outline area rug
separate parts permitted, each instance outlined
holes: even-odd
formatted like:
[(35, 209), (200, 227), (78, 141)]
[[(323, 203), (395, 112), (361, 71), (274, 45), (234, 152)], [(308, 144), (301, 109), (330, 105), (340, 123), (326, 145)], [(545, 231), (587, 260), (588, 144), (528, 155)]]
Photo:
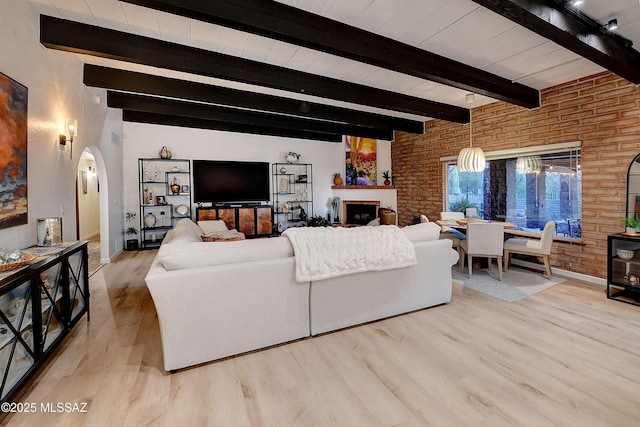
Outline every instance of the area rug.
[(491, 270), (485, 269), (474, 269), (470, 280), (468, 276), (468, 271), (466, 267), (462, 270), (457, 265), (452, 268), (453, 282), (493, 297), (509, 302), (516, 301), (541, 292), (565, 281), (565, 279), (554, 277), (550, 280), (546, 278), (539, 272), (510, 267), (508, 271), (503, 273), (503, 282), (499, 281), (498, 267), (494, 265)]

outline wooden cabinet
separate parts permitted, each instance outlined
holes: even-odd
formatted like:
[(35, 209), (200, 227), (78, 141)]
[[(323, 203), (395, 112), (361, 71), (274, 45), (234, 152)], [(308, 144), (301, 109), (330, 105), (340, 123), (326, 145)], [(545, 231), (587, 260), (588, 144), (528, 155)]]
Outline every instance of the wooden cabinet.
[(220, 220), (224, 221), (228, 229), (235, 229), (245, 234), (247, 238), (271, 236), (273, 227), (272, 218), (273, 211), (271, 206), (265, 205), (235, 205), (233, 206), (218, 206), (203, 208), (198, 208), (196, 212), (196, 217), (198, 221), (205, 220)]
[(608, 235), (607, 284), (607, 298), (621, 301), (636, 305), (640, 305), (640, 236), (631, 236), (623, 234)]
[(28, 379), (47, 359), (86, 312), (89, 321), (89, 287), (87, 242), (76, 242), (62, 247), (42, 248), (33, 248), (35, 252), (46, 250), (55, 252), (28, 266), (18, 270), (0, 274), (0, 371), (2, 375), (0, 386), (0, 396), (3, 403), (13, 398)]

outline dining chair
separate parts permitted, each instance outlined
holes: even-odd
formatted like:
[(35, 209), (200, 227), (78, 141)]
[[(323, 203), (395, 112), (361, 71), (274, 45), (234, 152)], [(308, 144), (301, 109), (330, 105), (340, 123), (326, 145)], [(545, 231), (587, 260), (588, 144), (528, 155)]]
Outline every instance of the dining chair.
[[(502, 262), (504, 239), (504, 226), (500, 223), (469, 223), (467, 226), (467, 239), (460, 241), (460, 246), (463, 252), (467, 253), (468, 273), (470, 279), (472, 276), (473, 265), (472, 256), (487, 257), (489, 269), (491, 268), (493, 258), (497, 259), (500, 281), (502, 281), (503, 275)], [(460, 267), (464, 267), (464, 258), (461, 257)]]
[(552, 246), (555, 227), (555, 221), (548, 221), (545, 225), (540, 239), (531, 239), (509, 238), (504, 243), (504, 271), (507, 271), (512, 253), (517, 253), (535, 256), (542, 257), (544, 264), (547, 278), (551, 280), (551, 270), (549, 258)]
[[(442, 226), (441, 234), (440, 235), (440, 239), (448, 239), (452, 241), (452, 246), (458, 253), (460, 258), (462, 258), (462, 255), (460, 247), (460, 241), (466, 238), (464, 234), (459, 231), (447, 226)], [(464, 219), (464, 214), (461, 212), (457, 212), (448, 211), (444, 212), (440, 212), (440, 220), (449, 220)]]

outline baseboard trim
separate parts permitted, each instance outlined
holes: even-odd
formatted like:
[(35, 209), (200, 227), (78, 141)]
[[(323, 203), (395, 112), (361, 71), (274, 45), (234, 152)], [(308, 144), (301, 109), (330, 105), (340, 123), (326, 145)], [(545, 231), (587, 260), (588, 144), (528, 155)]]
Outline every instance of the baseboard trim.
[[(586, 282), (603, 286), (606, 286), (606, 279), (588, 275), (558, 268), (552, 266), (552, 274), (558, 274), (558, 275), (579, 280)], [(544, 265), (527, 261), (515, 259), (512, 259), (511, 264), (539, 270), (544, 271)]]

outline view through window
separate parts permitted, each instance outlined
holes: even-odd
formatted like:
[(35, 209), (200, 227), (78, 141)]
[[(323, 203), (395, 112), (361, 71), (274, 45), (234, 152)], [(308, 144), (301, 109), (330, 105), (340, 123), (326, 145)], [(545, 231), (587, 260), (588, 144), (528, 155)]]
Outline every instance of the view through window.
[(447, 196), (446, 205), (449, 211), (466, 212), (466, 208), (476, 208), (478, 218), (512, 222), (519, 228), (528, 231), (539, 232), (550, 219), (556, 221), (556, 235), (579, 238), (582, 234), (582, 182), (580, 149), (567, 151), (488, 160), (484, 172), (459, 172), (456, 164), (449, 164), (447, 168)]

